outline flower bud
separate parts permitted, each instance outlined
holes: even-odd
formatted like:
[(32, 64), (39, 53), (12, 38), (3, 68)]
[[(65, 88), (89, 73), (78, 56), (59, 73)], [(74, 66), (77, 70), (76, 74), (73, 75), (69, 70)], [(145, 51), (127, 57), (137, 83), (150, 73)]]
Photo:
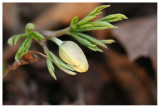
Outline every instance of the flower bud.
[(75, 43), (71, 41), (64, 41), (59, 47), (59, 54), (61, 59), (65, 62), (73, 66), (74, 66), (73, 69), (78, 72), (86, 72), (88, 69), (88, 62), (81, 48)]

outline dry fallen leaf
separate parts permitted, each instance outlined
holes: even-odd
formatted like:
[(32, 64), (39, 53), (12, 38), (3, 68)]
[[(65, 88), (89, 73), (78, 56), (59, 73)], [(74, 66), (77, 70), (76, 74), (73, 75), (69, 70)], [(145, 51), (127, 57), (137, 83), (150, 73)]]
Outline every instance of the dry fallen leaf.
[(135, 63), (134, 62), (130, 62), (127, 56), (117, 53), (111, 50), (104, 52), (107, 57), (106, 62), (108, 62), (109, 65), (108, 66), (111, 70), (112, 77), (114, 78), (116, 82), (123, 91), (125, 96), (130, 104), (137, 104), (141, 105), (152, 104), (156, 104), (157, 102), (157, 88), (156, 84), (153, 79), (150, 78), (147, 73), (144, 69)]
[(157, 17), (155, 16), (150, 16), (152, 17), (137, 18), (133, 19), (117, 24), (118, 28), (113, 30), (113, 33), (118, 40), (119, 40), (126, 50), (127, 50), (128, 54), (130, 60), (134, 60), (141, 56), (149, 57), (151, 60), (153, 64), (155, 71), (157, 71)]

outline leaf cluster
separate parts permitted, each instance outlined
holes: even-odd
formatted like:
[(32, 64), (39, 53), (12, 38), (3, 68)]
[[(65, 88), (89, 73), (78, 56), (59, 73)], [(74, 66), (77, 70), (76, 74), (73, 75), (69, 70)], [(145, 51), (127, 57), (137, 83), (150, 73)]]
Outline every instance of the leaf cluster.
[(70, 26), (70, 32), (81, 32), (95, 30), (102, 30), (112, 28), (117, 28), (117, 26), (112, 25), (111, 22), (114, 22), (119, 21), (123, 19), (127, 19), (127, 17), (125, 15), (121, 14), (112, 14), (107, 16), (95, 21), (89, 22), (90, 21), (94, 19), (97, 15), (101, 14), (103, 9), (108, 7), (111, 5), (104, 5), (100, 6), (96, 8), (92, 11), (85, 17), (79, 21), (78, 20), (79, 18), (77, 16), (72, 19)]
[(45, 40), (44, 39), (43, 35), (39, 34), (41, 33), (35, 32), (33, 30), (35, 26), (34, 24), (30, 23), (29, 22), (26, 26), (26, 32), (23, 34), (15, 35), (9, 38), (8, 43), (10, 45), (16, 45), (16, 44), (20, 39), (25, 38), (26, 38), (21, 44), (19, 47), (17, 52), (15, 56), (15, 59), (18, 63), (19, 61), (19, 60), (23, 55), (27, 53), (31, 45), (32, 41), (32, 39), (37, 40), (37, 39), (41, 40)]
[(82, 32), (94, 30), (102, 30), (112, 28), (117, 28), (117, 26), (112, 25), (111, 22), (114, 22), (119, 21), (123, 19), (127, 19), (127, 17), (125, 15), (121, 14), (112, 14), (95, 21), (89, 22), (90, 21), (96, 17), (98, 15), (102, 13), (102, 9), (109, 7), (111, 5), (104, 5), (100, 6), (96, 8), (92, 11), (85, 17), (79, 21), (78, 20), (79, 18), (77, 16), (72, 19), (70, 26), (70, 30), (68, 34), (78, 41), (83, 45), (94, 51), (104, 52), (97, 46), (99, 46), (105, 48), (107, 48), (108, 47), (104, 44), (110, 44), (116, 41), (112, 40), (98, 40), (95, 38), (93, 38), (93, 37), (83, 33), (80, 32)]

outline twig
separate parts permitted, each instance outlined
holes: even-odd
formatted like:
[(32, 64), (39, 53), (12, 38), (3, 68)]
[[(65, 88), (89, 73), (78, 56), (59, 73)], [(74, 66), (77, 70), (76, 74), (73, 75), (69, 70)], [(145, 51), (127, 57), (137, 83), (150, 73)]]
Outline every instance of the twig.
[(4, 72), (3, 79), (4, 79), (8, 73), (12, 70), (14, 70), (13, 67), (15, 67), (15, 62), (10, 66), (8, 66), (8, 68), (5, 73)]
[[(35, 54), (41, 55), (41, 56), (49, 59), (51, 58), (49, 58), (44, 54), (40, 52), (36, 51), (30, 51), (26, 54), (27, 57), (23, 57), (20, 61), (19, 63), (15, 61), (12, 65), (8, 66), (8, 68), (3, 76), (4, 79), (11, 70), (16, 70), (19, 66), (32, 63), (37, 61), (37, 59), (34, 59), (33, 61), (32, 57), (30, 58), (29, 56)], [(28, 61), (27, 56), (29, 58), (29, 59)], [(28, 54), (29, 55), (27, 55), (27, 54)], [(24, 55), (24, 56), (25, 56), (25, 55)]]

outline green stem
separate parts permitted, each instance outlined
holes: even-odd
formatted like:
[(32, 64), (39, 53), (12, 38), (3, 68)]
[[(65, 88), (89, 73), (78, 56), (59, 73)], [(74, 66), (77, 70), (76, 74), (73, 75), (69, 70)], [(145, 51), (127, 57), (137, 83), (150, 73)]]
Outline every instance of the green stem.
[(46, 36), (46, 37), (50, 37), (54, 36), (55, 37), (59, 37), (60, 36), (68, 33), (70, 29), (70, 27), (68, 27), (66, 28), (61, 30), (55, 31), (42, 31), (42, 34)]
[(52, 36), (53, 37), (49, 37), (48, 39), (54, 42), (59, 46), (64, 42), (62, 41), (56, 37)]

